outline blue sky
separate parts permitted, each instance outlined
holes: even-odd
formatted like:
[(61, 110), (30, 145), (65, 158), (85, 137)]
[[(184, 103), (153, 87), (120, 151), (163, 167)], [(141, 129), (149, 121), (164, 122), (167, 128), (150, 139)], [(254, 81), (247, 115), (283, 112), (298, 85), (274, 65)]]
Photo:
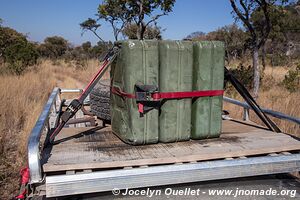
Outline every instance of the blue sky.
[[(3, 25), (11, 27), (22, 33), (28, 34), (30, 40), (35, 41), (42, 42), (46, 37), (55, 35), (62, 36), (74, 45), (78, 45), (86, 41), (97, 42), (97, 38), (88, 32), (81, 37), (81, 30), (78, 24), (90, 17), (94, 17), (98, 6), (101, 0), (13, 0), (1, 0), (0, 5), (0, 16), (4, 21)], [(193, 32), (198, 31), (208, 32), (214, 30), (219, 27), (233, 23), (234, 21), (231, 14), (231, 9), (229, 0), (177, 0), (173, 9), (173, 12), (166, 16), (161, 17), (158, 21), (158, 25), (166, 29), (163, 33), (163, 39), (181, 39)], [(108, 23), (102, 22), (100, 34), (105, 40), (113, 40), (111, 28)]]

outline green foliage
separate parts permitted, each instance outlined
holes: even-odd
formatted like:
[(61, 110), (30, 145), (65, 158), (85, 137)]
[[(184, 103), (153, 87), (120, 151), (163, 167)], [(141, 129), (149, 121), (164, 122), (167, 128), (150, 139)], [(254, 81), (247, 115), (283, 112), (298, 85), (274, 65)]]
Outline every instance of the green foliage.
[[(175, 0), (149, 0), (145, 1), (137, 0), (105, 0), (98, 6), (98, 15), (99, 19), (103, 19), (111, 24), (115, 38), (115, 40), (118, 40), (118, 35), (122, 32), (124, 33), (123, 29), (127, 26), (128, 28), (132, 24), (136, 24), (136, 38), (140, 39), (144, 39), (146, 33), (146, 29), (151, 23), (155, 23), (158, 18), (171, 12), (175, 2)], [(133, 37), (131, 33), (130, 32), (130, 37)]]
[[(297, 11), (297, 6), (292, 4), (287, 6), (273, 4), (269, 6), (268, 11), (271, 24), (271, 29), (270, 33), (268, 37), (269, 41), (267, 41), (267, 50), (269, 54), (275, 53), (274, 58), (276, 65), (281, 64), (281, 62), (276, 62), (282, 60), (284, 63), (285, 53), (287, 56), (291, 56), (296, 52), (293, 52), (288, 44), (291, 43), (298, 43), (300, 40), (299, 32), (300, 28), (300, 16)], [(257, 37), (261, 37), (264, 28), (264, 15), (262, 9), (257, 9), (252, 13), (251, 17), (251, 21), (254, 27), (257, 31)]]
[(91, 53), (91, 57), (95, 58), (99, 58), (103, 56), (108, 50), (108, 49), (112, 47), (114, 45), (110, 42), (98, 42), (97, 45), (93, 46), (90, 52)]
[[(299, 13), (300, 3), (296, 4), (283, 5), (278, 2), (270, 1), (268, 8), (268, 14), (271, 25), (271, 30), (265, 44), (265, 54), (271, 59), (271, 63), (273, 66), (284, 65), (293, 58), (299, 58), (300, 54), (299, 41), (300, 43), (300, 36), (299, 32), (300, 28), (300, 17)], [(192, 40), (220, 40), (225, 42), (226, 57), (228, 62), (236, 58), (239, 59), (247, 57), (251, 51), (251, 34), (246, 28), (241, 28), (234, 24), (228, 25), (206, 34), (200, 31), (188, 35), (185, 39)], [(257, 38), (257, 41), (261, 41), (265, 27), (265, 16), (262, 9), (256, 4), (251, 6), (251, 16), (249, 13), (249, 22), (255, 30), (255, 34)], [(244, 11), (241, 6), (240, 10)], [(260, 54), (264, 54), (262, 50)]]
[[(97, 44), (98, 45), (92, 46), (90, 42), (85, 42), (80, 46), (69, 48), (62, 57), (64, 59), (68, 62), (73, 60), (80, 64), (81, 66), (85, 66), (81, 64), (87, 61), (86, 60), (93, 58), (98, 58), (108, 51), (108, 50), (112, 45), (113, 44), (109, 43), (98, 42)], [(79, 62), (82, 61), (84, 62)]]
[[(269, 34), (269, 38), (278, 38), (278, 39), (283, 37), (280, 31), (285, 20), (284, 18), (285, 14), (283, 8), (283, 6), (279, 5), (274, 5), (270, 4), (268, 7), (268, 15), (272, 28)], [(262, 37), (263, 31), (264, 27), (265, 29), (265, 21), (266, 21), (264, 12), (262, 8), (260, 7), (256, 7), (254, 11), (251, 14), (251, 16), (250, 21), (254, 28), (256, 32), (257, 37)]]
[(127, 14), (128, 13), (124, 12), (126, 8), (122, 7), (124, 6), (126, 2), (122, 0), (104, 0), (103, 3), (98, 6), (98, 12), (99, 18), (101, 18), (109, 20), (116, 20), (120, 18), (126, 17), (127, 16), (122, 16)]
[(91, 18), (88, 18), (88, 19), (80, 24), (80, 26), (82, 30), (82, 35), (87, 31), (91, 31), (100, 41), (104, 42), (104, 40), (97, 34), (97, 30), (100, 26), (101, 28), (101, 24), (97, 23), (97, 21)]
[(245, 42), (249, 36), (246, 32), (245, 32), (235, 24), (225, 26), (218, 29), (208, 34), (207, 34), (206, 38), (209, 40), (217, 40), (224, 41), (225, 45), (226, 54), (227, 60), (240, 58), (242, 57), (245, 50)]
[(122, 31), (125, 26), (128, 22), (127, 21), (130, 17), (128, 11), (127, 13), (126, 4), (123, 0), (106, 0), (101, 4), (99, 5), (98, 10), (98, 15), (99, 19), (103, 19), (111, 24), (113, 31), (114, 36), (116, 41), (118, 40), (119, 35)]
[(158, 10), (162, 11), (162, 14), (166, 14), (172, 11), (173, 5), (174, 7), (175, 0), (149, 0), (145, 1), (135, 0), (127, 0), (122, 2), (126, 2), (127, 6), (127, 10), (132, 18), (137, 19), (140, 15), (139, 11), (140, 13), (141, 4), (142, 4), (144, 15), (151, 16), (154, 10)]
[(39, 50), (40, 55), (44, 57), (55, 59), (62, 57), (66, 52), (69, 48), (69, 46), (68, 41), (61, 37), (57, 36), (52, 36), (54, 37), (47, 37), (44, 41), (44, 43), (40, 45), (38, 50)]
[(91, 48), (92, 47), (91, 42), (88, 41), (82, 44), (82, 48), (85, 52), (89, 52)]
[(36, 63), (38, 57), (38, 53), (33, 44), (30, 43), (26, 41), (19, 40), (19, 41), (7, 47), (4, 52), (4, 58), (8, 65), (8, 68), (14, 73), (18, 75), (21, 75), (22, 73), (28, 66), (33, 65)]
[(186, 37), (187, 39), (192, 40), (216, 40), (223, 41), (225, 44), (226, 57), (228, 61), (232, 60), (233, 59), (241, 58), (243, 56), (246, 49), (244, 44), (248, 37), (249, 37), (247, 33), (236, 25), (237, 24), (231, 24), (233, 25), (229, 25), (219, 28), (215, 31), (210, 32), (206, 34), (202, 32), (198, 31), (191, 34)]
[[(144, 39), (156, 39), (160, 40), (162, 39), (161, 32), (161, 28), (157, 26), (148, 26), (144, 34)], [(130, 24), (126, 26), (123, 31), (123, 35), (127, 37), (129, 39), (138, 39), (136, 34), (138, 30), (138, 26), (135, 24)]]
[(244, 86), (249, 90), (253, 88), (253, 68), (250, 66), (246, 67), (241, 64), (236, 68), (234, 69), (229, 69), (229, 70)]
[(282, 66), (286, 65), (288, 61), (288, 57), (284, 54), (280, 52), (276, 51), (276, 52), (272, 54), (271, 58), (271, 62), (272, 66)]
[(0, 26), (0, 61), (1, 65), (0, 73), (10, 73), (12, 72), (18, 75), (21, 75), (27, 67), (36, 64), (39, 57), (43, 57), (50, 58), (55, 62), (59, 59), (63, 59), (67, 61), (67, 62), (73, 60), (80, 68), (84, 68), (88, 59), (94, 58), (98, 58), (104, 53), (105, 53), (112, 44), (110, 43), (99, 42), (96, 46), (92, 46), (91, 42), (84, 42), (81, 46), (73, 47), (69, 44), (67, 40), (59, 36), (47, 37), (42, 44), (34, 43), (29, 42), (26, 37), (22, 34), (8, 27), (4, 27)]
[(5, 49), (11, 45), (12, 45), (20, 41), (26, 41), (26, 37), (22, 34), (10, 28), (6, 27), (0, 27), (0, 56), (4, 54)]
[(295, 4), (291, 3), (284, 8), (284, 19), (282, 16), (280, 20), (283, 21), (281, 27), (282, 31), (285, 36), (285, 39), (289, 40), (300, 41), (300, 36), (299, 32), (300, 28), (300, 1), (299, 1)]
[(230, 0), (231, 5), (233, 9), (233, 13), (236, 20), (240, 20), (243, 24), (250, 36), (246, 43), (249, 49), (253, 49), (257, 48), (258, 49), (263, 46), (271, 33), (273, 28), (274, 30), (280, 26), (285, 19), (281, 19), (284, 14), (283, 5), (289, 1), (287, 0), (283, 0), (279, 1), (275, 0)]
[(184, 38), (186, 40), (197, 40), (197, 39), (205, 36), (207, 34), (201, 31), (196, 31), (194, 32), (193, 32)]
[(35, 46), (31, 43), (27, 41), (26, 37), (22, 34), (10, 28), (6, 27), (0, 27), (0, 58), (2, 58), (3, 62), (5, 62), (10, 71), (18, 75), (22, 74), (22, 73), (27, 67), (36, 63), (38, 57), (38, 53), (36, 50)]
[(282, 85), (288, 90), (291, 92), (293, 92), (300, 91), (300, 63), (296, 68), (295, 70), (289, 70), (287, 75), (285, 75), (285, 77), (283, 81), (282, 80)]
[(89, 19), (85, 21), (80, 24), (80, 25), (84, 32), (86, 30), (91, 30), (95, 31), (102, 25), (98, 24), (97, 25), (97, 21), (91, 18), (87, 18)]

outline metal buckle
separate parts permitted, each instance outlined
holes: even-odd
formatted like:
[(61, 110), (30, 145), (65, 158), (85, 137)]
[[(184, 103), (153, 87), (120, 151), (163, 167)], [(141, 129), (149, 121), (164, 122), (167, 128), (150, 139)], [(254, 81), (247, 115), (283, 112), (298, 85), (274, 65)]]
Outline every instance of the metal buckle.
[(153, 109), (158, 108), (159, 108), (160, 104), (160, 101), (154, 100), (152, 96), (153, 94), (158, 92), (158, 87), (155, 85), (150, 85), (136, 84), (135, 87), (135, 95), (136, 101), (139, 107), (140, 116), (143, 117), (145, 113), (146, 113)]
[(136, 92), (136, 101), (153, 101), (153, 100), (152, 96), (153, 92)]
[(139, 102), (145, 102), (154, 101), (153, 97), (152, 99), (152, 94), (158, 92), (158, 87), (154, 85), (148, 85), (136, 84), (135, 87), (135, 93), (136, 101)]

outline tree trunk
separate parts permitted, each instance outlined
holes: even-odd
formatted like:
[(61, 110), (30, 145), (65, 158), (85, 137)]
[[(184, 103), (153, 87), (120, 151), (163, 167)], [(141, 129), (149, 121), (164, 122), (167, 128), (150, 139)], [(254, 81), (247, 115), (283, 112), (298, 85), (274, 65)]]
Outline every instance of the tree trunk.
[(229, 52), (225, 50), (225, 59), (227, 62), (229, 66), (230, 63), (230, 59)]
[(141, 23), (138, 25), (137, 34), (137, 39), (139, 40), (143, 40), (144, 38), (144, 36), (146, 28), (143, 23)]
[(138, 40), (141, 40), (141, 36), (140, 31), (141, 33), (140, 29), (141, 31), (141, 26), (142, 25), (138, 24), (137, 33), (136, 31), (136, 36)]
[(262, 62), (263, 70), (265, 70), (266, 64), (266, 46), (265, 43), (262, 47)]
[(254, 47), (252, 51), (253, 61), (254, 76), (253, 87), (253, 94), (255, 99), (259, 98), (258, 97), (260, 82), (260, 75), (259, 60), (259, 56), (258, 56), (259, 54), (258, 47)]
[[(118, 41), (118, 31), (114, 26), (113, 28), (113, 32), (115, 40), (116, 41)], [(112, 24), (112, 26), (113, 26), (113, 25)]]

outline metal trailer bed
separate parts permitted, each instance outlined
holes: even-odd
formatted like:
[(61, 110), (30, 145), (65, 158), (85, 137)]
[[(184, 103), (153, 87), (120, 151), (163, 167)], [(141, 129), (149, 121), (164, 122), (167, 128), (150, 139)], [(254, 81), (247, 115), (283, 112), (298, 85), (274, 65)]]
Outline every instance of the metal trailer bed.
[[(230, 119), (224, 120), (221, 137), (214, 139), (162, 144), (157, 144), (142, 146), (133, 146), (125, 144), (111, 132), (111, 126), (95, 125), (92, 117), (84, 117), (82, 112), (66, 127), (62, 131), (56, 139), (56, 144), (52, 146), (43, 146), (44, 141), (50, 129), (56, 126), (58, 122), (58, 114), (64, 105), (70, 101), (61, 101), (60, 93), (81, 92), (77, 89), (65, 91), (55, 87), (30, 136), (28, 144), (28, 163), (30, 171), (30, 185), (36, 195), (45, 195), (49, 197), (94, 193), (113, 190), (115, 188), (119, 189), (144, 187), (213, 180), (271, 174), (296, 172), (300, 172), (300, 141), (296, 138), (283, 133), (274, 133), (249, 121), (249, 105), (224, 96), (225, 101), (244, 107), (244, 121)], [(300, 120), (271, 110), (264, 110), (267, 114), (300, 124)]]

